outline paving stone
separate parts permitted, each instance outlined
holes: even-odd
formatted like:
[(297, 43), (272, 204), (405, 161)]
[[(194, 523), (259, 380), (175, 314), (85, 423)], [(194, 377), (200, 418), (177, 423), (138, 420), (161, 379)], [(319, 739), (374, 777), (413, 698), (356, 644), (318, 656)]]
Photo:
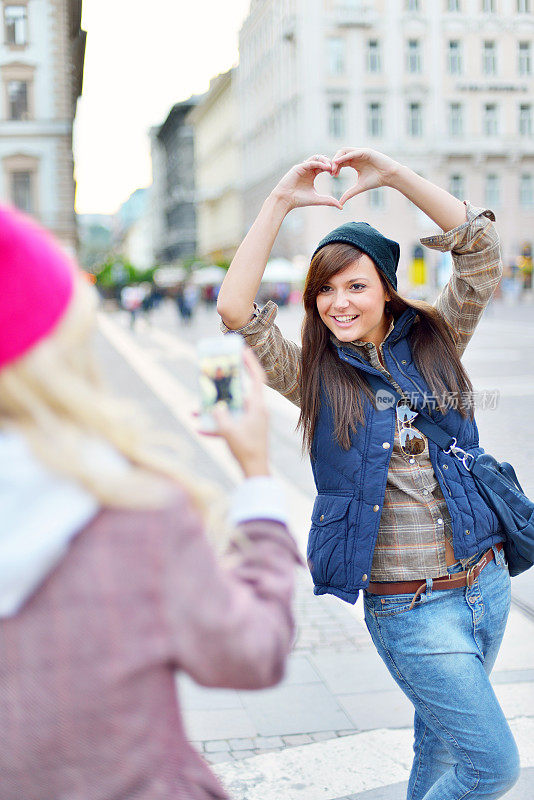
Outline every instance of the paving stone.
[(177, 679), (177, 684), (182, 708), (197, 710), (241, 709), (242, 705), (237, 690), (219, 689), (213, 689), (202, 687), (197, 684), (188, 676), (181, 672)]
[(507, 670), (493, 671), (491, 675), (491, 682), (494, 684), (510, 683), (529, 682), (534, 682), (534, 669), (517, 669), (513, 670)]
[(495, 693), (506, 717), (510, 719), (515, 717), (534, 716), (534, 682), (528, 682), (526, 683), (500, 684), (495, 686)]
[(299, 735), (294, 735), (284, 736), (283, 739), (286, 745), (291, 746), (298, 746), (308, 744), (313, 741), (310, 735), (301, 734)]
[(381, 690), (391, 690), (395, 684), (386, 667), (374, 649), (357, 652), (350, 650), (346, 652), (331, 652), (315, 653), (310, 656), (310, 661), (333, 695), (374, 692)]
[(284, 685), (302, 684), (311, 683), (316, 683), (321, 681), (321, 679), (307, 657), (304, 655), (294, 655), (289, 658), (286, 670), (286, 674), (283, 681)]
[(312, 734), (312, 738), (314, 742), (326, 741), (330, 739), (336, 738), (337, 735), (335, 731), (325, 731), (321, 732)]
[[(534, 669), (534, 649), (531, 644), (534, 639), (534, 622), (512, 606), (502, 644), (494, 668), (494, 672), (499, 672), (505, 670)], [(533, 580), (532, 569), (526, 573)], [(515, 581), (515, 577), (512, 582), (512, 592)]]
[(234, 760), (242, 760), (248, 758), (254, 757), (255, 753), (251, 750), (242, 750), (240, 751), (232, 751), (231, 755)]
[(412, 705), (399, 689), (388, 692), (378, 692), (367, 694), (342, 695), (337, 697), (340, 704), (356, 727), (360, 730), (370, 730), (380, 728), (404, 728), (413, 726), (414, 709)]
[(273, 748), (283, 747), (284, 743), (281, 737), (277, 736), (270, 736), (268, 737), (256, 737), (254, 740), (254, 747), (259, 750), (265, 750)]
[(283, 685), (258, 693), (241, 693), (241, 697), (247, 713), (258, 734), (262, 736), (278, 735), (285, 736), (305, 732), (310, 734), (324, 730), (335, 730), (349, 727), (350, 721), (333, 696), (322, 683), (287, 686)]
[(203, 757), (209, 764), (217, 764), (227, 762), (232, 760), (232, 755), (228, 752), (224, 753), (220, 753), (204, 754)]
[(226, 752), (230, 750), (230, 746), (228, 742), (224, 740), (219, 740), (217, 741), (209, 741), (204, 743), (204, 749), (206, 753), (213, 753)]
[(230, 739), (229, 744), (230, 750), (234, 751), (247, 750), (251, 750), (255, 748), (254, 742), (252, 738), (238, 738), (234, 739)]
[(183, 709), (185, 727), (189, 738), (193, 740), (210, 741), (234, 738), (255, 737), (258, 732), (249, 715), (245, 709), (235, 710), (231, 709), (227, 710), (219, 709), (211, 711), (207, 710), (197, 710)]

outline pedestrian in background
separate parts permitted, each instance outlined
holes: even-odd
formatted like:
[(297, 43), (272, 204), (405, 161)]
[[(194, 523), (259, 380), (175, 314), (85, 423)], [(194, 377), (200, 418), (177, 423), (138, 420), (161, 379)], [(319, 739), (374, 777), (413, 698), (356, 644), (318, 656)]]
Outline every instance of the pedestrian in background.
[(147, 293), (146, 289), (138, 285), (128, 285), (123, 287), (120, 294), (121, 307), (129, 313), (130, 317), (130, 328), (134, 330), (138, 314), (141, 309), (143, 301), (145, 298)]
[(95, 294), (48, 234), (18, 212), (0, 206), (0, 463), (0, 797), (4, 800), (110, 800), (118, 797), (140, 800), (211, 800), (227, 796), (216, 778), (186, 739), (175, 682), (175, 670), (184, 670), (202, 685), (246, 689), (270, 686), (280, 680), (294, 634), (290, 604), (297, 549), (287, 530), (281, 498), (269, 475), (266, 413), (261, 394), (262, 370), (249, 352), (246, 357), (253, 387), (240, 424), (219, 411), (220, 431), (246, 476), (233, 506), (232, 519), (239, 529), (224, 566), (218, 562), (205, 534), (206, 501), (183, 475), (178, 458), (157, 454), (124, 405), (107, 397), (96, 377), (90, 342), (95, 330)]
[[(418, 414), (436, 420), (464, 451), (481, 452), (472, 405), (472, 386), (460, 359), (502, 274), (499, 240), (492, 211), (462, 202), (384, 154), (372, 150), (346, 148), (332, 159), (318, 154), (292, 168), (270, 194), (234, 258), (219, 294), (218, 307), (225, 329), (239, 330), (260, 358), (271, 386), (301, 408), (299, 424), (310, 456), (317, 491), (308, 546), (308, 558), (317, 594), (331, 593), (352, 604), (364, 590), (365, 619), (374, 644), (394, 679), (415, 706), (414, 760), (408, 787), (408, 800), (492, 800), (502, 796), (518, 779), (519, 763), (517, 747), (489, 679), (503, 636), (510, 605), (510, 578), (504, 556), (498, 519), (483, 501), (468, 470), (449, 453), (440, 450), (412, 425)], [(396, 290), (400, 246), (363, 221), (347, 223), (327, 234), (314, 252), (305, 285), (302, 348), (284, 338), (275, 323), (276, 306), (269, 302), (261, 311), (254, 302), (275, 238), (286, 215), (295, 207), (325, 205), (340, 208), (355, 195), (384, 185), (401, 192), (445, 231), (420, 241), (429, 248), (452, 253), (453, 273), (434, 305), (401, 297)], [(339, 200), (316, 193), (313, 180), (322, 172), (337, 176), (343, 166), (357, 170), (356, 184)], [(400, 395), (398, 403), (388, 387)]]

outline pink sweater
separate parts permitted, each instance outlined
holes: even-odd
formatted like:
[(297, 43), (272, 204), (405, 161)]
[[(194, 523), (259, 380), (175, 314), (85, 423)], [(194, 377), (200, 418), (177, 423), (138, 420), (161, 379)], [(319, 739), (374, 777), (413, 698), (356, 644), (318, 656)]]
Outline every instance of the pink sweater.
[(175, 689), (175, 670), (183, 670), (204, 686), (255, 689), (271, 686), (281, 679), (293, 636), (293, 621), (290, 606), (294, 581), (294, 564), (300, 560), (295, 544), (284, 525), (269, 521), (251, 521), (241, 526), (242, 537), (233, 545), (225, 568), (216, 560), (197, 516), (181, 494), (169, 508), (159, 511), (103, 511), (73, 540), (65, 558), (15, 616), (0, 621), (0, 800), (202, 800), (227, 797), (219, 782), (186, 739)]

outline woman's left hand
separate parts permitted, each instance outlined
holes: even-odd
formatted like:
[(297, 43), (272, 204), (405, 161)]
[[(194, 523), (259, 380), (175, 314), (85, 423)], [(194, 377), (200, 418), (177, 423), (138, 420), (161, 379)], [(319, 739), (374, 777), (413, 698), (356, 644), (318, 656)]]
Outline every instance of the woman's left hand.
[(396, 174), (401, 165), (389, 157), (375, 150), (367, 149), (343, 148), (338, 151), (332, 160), (332, 176), (337, 177), (342, 167), (351, 167), (357, 171), (357, 179), (354, 185), (344, 193), (340, 200), (342, 205), (351, 198), (370, 189), (392, 185)]

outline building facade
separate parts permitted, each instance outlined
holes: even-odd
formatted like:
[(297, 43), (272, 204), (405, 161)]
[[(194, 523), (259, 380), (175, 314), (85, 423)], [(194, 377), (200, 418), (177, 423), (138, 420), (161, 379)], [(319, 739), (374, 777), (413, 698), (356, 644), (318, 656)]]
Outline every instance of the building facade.
[(121, 206), (116, 215), (116, 225), (118, 232), (119, 244), (118, 249), (136, 268), (143, 270), (151, 268), (154, 264), (154, 248), (152, 238), (152, 226), (151, 201), (152, 187), (136, 189)]
[[(369, 147), (386, 153), (462, 198), (495, 211), (506, 261), (515, 261), (534, 236), (534, 1), (524, 0), (255, 0), (240, 33), (239, 105), (241, 114), (245, 227), (249, 226), (263, 199), (287, 168), (318, 151), (332, 155), (343, 146)], [(322, 207), (293, 211), (285, 221), (277, 246), (282, 255), (310, 254), (319, 238), (328, 230), (349, 219), (364, 219), (401, 243), (400, 287), (406, 289), (419, 238), (437, 229), (428, 218), (394, 190), (382, 188), (350, 200), (342, 212)], [(351, 184), (355, 173), (345, 169), (337, 179), (319, 175), (316, 188), (339, 195)], [(431, 278), (436, 276), (440, 255), (425, 251)]]
[(242, 207), (239, 181), (240, 167), (237, 132), (238, 111), (235, 80), (237, 71), (233, 69), (212, 79), (209, 90), (198, 105), (191, 111), (187, 119), (194, 128), (195, 154), (195, 174), (198, 244), (198, 254), (201, 258), (214, 262), (231, 259), (240, 243), (242, 231)]
[(153, 180), (153, 217), (154, 253), (156, 262), (167, 263), (194, 256), (197, 249), (197, 225), (195, 199), (194, 155), (195, 151), (193, 126), (186, 119), (188, 115), (199, 102), (200, 97), (194, 96), (175, 105), (162, 125), (151, 130), (151, 145)]
[(0, 197), (36, 217), (58, 237), (69, 251), (74, 254), (77, 244), (76, 226), (74, 210), (75, 184), (73, 175), (72, 130), (77, 100), (82, 90), (86, 33), (81, 28), (81, 0), (3, 0), (0, 9), (2, 20), (0, 32), (0, 81), (2, 86), (0, 104)]

